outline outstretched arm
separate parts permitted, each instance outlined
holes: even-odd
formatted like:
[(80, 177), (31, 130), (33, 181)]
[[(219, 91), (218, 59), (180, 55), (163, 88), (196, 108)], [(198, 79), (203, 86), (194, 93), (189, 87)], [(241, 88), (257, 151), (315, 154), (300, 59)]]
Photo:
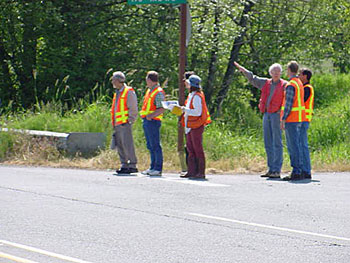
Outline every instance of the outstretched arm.
[(236, 62), (234, 62), (234, 64), (238, 69), (238, 70), (244, 74), (244, 75), (253, 86), (261, 90), (267, 80), (267, 78), (265, 78), (259, 77), (255, 75), (250, 71), (245, 68)]
[(246, 69), (242, 66), (236, 62), (234, 62), (234, 64), (240, 72), (244, 73), (248, 71), (247, 69)]

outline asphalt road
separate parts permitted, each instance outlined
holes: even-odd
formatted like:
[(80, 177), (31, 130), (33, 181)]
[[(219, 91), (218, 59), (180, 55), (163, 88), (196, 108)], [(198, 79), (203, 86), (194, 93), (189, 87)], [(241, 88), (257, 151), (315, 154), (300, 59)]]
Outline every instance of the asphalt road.
[(180, 178), (174, 174), (166, 174), (161, 178), (152, 178), (144, 176), (113, 176), (111, 171), (100, 171), (65, 169), (0, 166), (0, 263), (17, 262), (93, 262), (97, 263), (120, 262), (264, 262), (350, 262), (350, 173), (316, 173), (312, 181), (302, 181), (295, 183), (276, 180), (263, 179), (256, 175), (209, 175), (207, 181), (196, 181)]

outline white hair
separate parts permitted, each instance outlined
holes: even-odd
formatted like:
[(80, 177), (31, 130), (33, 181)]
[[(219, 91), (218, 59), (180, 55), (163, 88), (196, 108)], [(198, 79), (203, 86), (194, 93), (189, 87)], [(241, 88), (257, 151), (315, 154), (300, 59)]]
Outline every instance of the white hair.
[(271, 76), (271, 72), (275, 69), (279, 69), (282, 74), (282, 67), (279, 63), (276, 63), (272, 64), (269, 68), (269, 73)]
[(113, 72), (112, 80), (113, 79), (117, 79), (121, 82), (123, 82), (121, 83), (125, 82), (125, 78), (126, 80), (124, 73), (120, 71), (115, 71), (117, 72)]

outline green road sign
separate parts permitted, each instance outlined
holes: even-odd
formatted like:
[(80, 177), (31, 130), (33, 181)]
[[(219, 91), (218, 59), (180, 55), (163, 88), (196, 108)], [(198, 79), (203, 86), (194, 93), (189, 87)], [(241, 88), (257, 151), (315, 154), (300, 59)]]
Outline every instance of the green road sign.
[(130, 5), (145, 4), (183, 4), (187, 3), (187, 0), (128, 0), (128, 4)]

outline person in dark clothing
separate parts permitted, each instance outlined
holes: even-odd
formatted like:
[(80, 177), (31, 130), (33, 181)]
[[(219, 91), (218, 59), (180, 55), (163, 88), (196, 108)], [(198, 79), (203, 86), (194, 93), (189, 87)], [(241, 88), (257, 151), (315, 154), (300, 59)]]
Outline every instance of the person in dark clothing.
[(305, 105), (306, 121), (302, 123), (301, 130), (301, 136), (300, 140), (301, 148), (301, 174), (303, 178), (307, 179), (311, 179), (311, 164), (309, 148), (308, 143), (308, 135), (307, 135), (310, 123), (313, 115), (314, 101), (314, 90), (310, 83), (312, 75), (311, 69), (304, 68), (300, 70), (299, 79), (302, 81), (304, 89), (304, 99)]

